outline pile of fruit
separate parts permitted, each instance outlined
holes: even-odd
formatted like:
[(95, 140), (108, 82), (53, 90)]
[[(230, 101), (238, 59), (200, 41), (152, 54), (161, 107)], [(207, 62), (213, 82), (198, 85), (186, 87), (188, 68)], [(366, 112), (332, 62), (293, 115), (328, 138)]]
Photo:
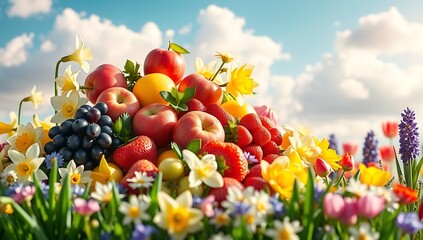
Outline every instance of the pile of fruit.
[[(134, 177), (136, 172), (143, 172), (152, 177), (160, 171), (163, 175), (163, 189), (177, 195), (188, 189), (196, 195), (203, 196), (206, 192), (215, 195), (217, 202), (225, 199), (227, 187), (235, 186), (241, 189), (247, 186), (252, 186), (258, 190), (264, 189), (271, 190), (261, 175), (260, 161), (264, 160), (270, 163), (281, 154), (282, 133), (274, 119), (258, 114), (252, 106), (241, 100), (239, 96), (234, 96), (227, 90), (233, 82), (219, 83), (215, 81), (218, 75), (227, 74), (222, 66), (232, 60), (232, 56), (223, 54), (218, 55), (222, 61), (221, 67), (211, 76), (192, 73), (184, 76), (186, 63), (182, 54), (188, 52), (178, 45), (171, 43), (169, 49), (153, 49), (144, 60), (143, 76), (140, 72), (140, 65), (127, 60), (124, 71), (110, 64), (100, 65), (86, 77), (84, 85), (84, 93), (91, 103), (80, 106), (75, 112), (75, 116), (50, 129), (49, 136), (52, 140), (45, 145), (44, 149), (47, 154), (59, 152), (67, 163), (73, 159), (77, 166), (82, 164), (86, 170), (98, 171), (98, 166), (103, 157), (113, 166), (117, 166), (124, 176), (120, 179), (114, 179), (129, 189), (127, 179)], [(223, 178), (223, 187), (209, 188), (203, 184), (195, 187), (190, 187), (188, 177), (189, 169), (181, 154), (184, 149), (188, 149), (200, 158), (210, 153), (216, 157), (217, 169)], [(250, 77), (252, 69), (244, 69), (239, 74), (238, 84), (257, 85)]]

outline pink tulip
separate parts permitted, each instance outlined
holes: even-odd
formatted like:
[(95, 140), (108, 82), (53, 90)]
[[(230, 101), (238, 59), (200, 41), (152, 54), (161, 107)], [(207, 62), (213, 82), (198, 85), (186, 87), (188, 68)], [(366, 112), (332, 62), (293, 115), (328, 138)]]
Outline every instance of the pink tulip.
[(208, 217), (213, 217), (215, 213), (214, 211), (214, 207), (215, 197), (214, 195), (208, 195), (202, 202), (200, 207), (202, 212)]
[(25, 201), (31, 201), (36, 191), (35, 187), (33, 186), (24, 186), (20, 185), (14, 189), (15, 193), (11, 196), (15, 202), (20, 203), (24, 202)]
[(358, 149), (358, 144), (350, 142), (348, 143), (344, 143), (343, 146), (344, 153), (350, 153), (351, 155), (355, 155), (357, 153)]
[(380, 146), (379, 148), (379, 152), (382, 160), (386, 162), (390, 162), (394, 160), (395, 158), (395, 154), (394, 150), (392, 146), (386, 145), (388, 146)]
[(344, 199), (344, 207), (342, 212), (340, 215), (339, 220), (344, 224), (351, 225), (356, 224), (358, 216), (358, 202), (356, 198), (353, 198), (347, 197), (345, 198)]
[(315, 171), (317, 175), (321, 177), (325, 177), (329, 175), (332, 169), (330, 165), (327, 162), (320, 158), (317, 158), (316, 160), (315, 167)]
[(363, 217), (370, 219), (376, 217), (379, 213), (383, 211), (385, 207), (385, 201), (383, 197), (377, 196), (374, 194), (368, 194), (358, 199), (358, 214)]
[(344, 210), (344, 206), (345, 206), (344, 200), (342, 196), (338, 194), (335, 194), (330, 192), (325, 195), (325, 196), (323, 200), (323, 208), (325, 215), (329, 217), (330, 218), (338, 219)]
[(270, 108), (266, 105), (260, 105), (258, 106), (254, 106), (254, 108), (259, 116), (264, 116), (268, 118), (277, 126), (278, 126), (278, 115)]
[(90, 199), (89, 202), (82, 198), (76, 198), (74, 201), (74, 210), (79, 214), (85, 216), (89, 216), (96, 212), (100, 210), (100, 207), (98, 202), (94, 200)]
[(353, 156), (348, 152), (345, 152), (341, 160), (338, 163), (342, 168), (345, 171), (351, 171), (354, 167), (355, 161)]
[(397, 136), (398, 134), (398, 123), (393, 121), (382, 122), (382, 128), (384, 135), (388, 138), (393, 138)]

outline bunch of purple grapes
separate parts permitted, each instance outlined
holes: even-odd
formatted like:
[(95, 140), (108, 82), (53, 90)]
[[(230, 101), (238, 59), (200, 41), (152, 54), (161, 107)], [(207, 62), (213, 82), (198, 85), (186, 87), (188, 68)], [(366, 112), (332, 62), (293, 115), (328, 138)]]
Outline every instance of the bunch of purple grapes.
[(76, 110), (75, 119), (67, 119), (59, 125), (51, 128), (48, 134), (52, 141), (47, 143), (44, 150), (48, 154), (53, 152), (57, 152), (61, 154), (66, 162), (68, 162), (73, 159), (77, 165), (84, 165), (84, 170), (92, 170), (98, 165), (103, 155), (106, 155), (109, 149), (121, 144), (120, 140), (115, 136), (112, 127), (113, 122), (109, 115), (107, 115), (108, 108), (105, 103), (99, 102), (93, 106), (85, 105)]

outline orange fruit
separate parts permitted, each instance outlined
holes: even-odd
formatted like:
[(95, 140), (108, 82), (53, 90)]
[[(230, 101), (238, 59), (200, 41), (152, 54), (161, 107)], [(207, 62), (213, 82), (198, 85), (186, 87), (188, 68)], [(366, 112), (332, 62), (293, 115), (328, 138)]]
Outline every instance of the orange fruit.
[(132, 91), (137, 98), (140, 103), (141, 107), (143, 107), (153, 103), (162, 103), (168, 105), (168, 103), (161, 97), (160, 92), (163, 91), (171, 91), (172, 88), (176, 86), (172, 79), (165, 75), (161, 73), (151, 73), (153, 74), (148, 74), (138, 79)]
[(175, 152), (171, 149), (169, 150), (167, 150), (158, 155), (156, 162), (156, 166), (159, 166), (161, 162), (165, 159), (172, 158), (178, 159), (178, 157)]
[(221, 107), (224, 109), (235, 118), (241, 119), (243, 116), (249, 113), (254, 113), (256, 112), (254, 108), (249, 104), (245, 102), (243, 103), (245, 104), (241, 105), (235, 100), (231, 100), (221, 104)]

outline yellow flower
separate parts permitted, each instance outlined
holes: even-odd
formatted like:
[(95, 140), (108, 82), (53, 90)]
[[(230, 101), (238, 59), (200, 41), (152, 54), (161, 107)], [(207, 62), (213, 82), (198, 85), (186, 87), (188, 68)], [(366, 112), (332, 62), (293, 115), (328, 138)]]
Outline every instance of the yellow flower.
[(25, 153), (29, 147), (35, 143), (41, 144), (42, 127), (33, 128), (35, 127), (30, 123), (29, 122), (26, 126), (22, 125), (18, 126), (16, 134), (8, 138), (7, 142), (11, 145), (10, 150), (16, 150), (22, 153)]
[(304, 161), (306, 161), (312, 164), (314, 164), (314, 163), (316, 159), (321, 153), (321, 149), (317, 146), (315, 141), (316, 137), (312, 135), (306, 135), (302, 136), (299, 132), (294, 132), (293, 135), (288, 137), (290, 144), (290, 146), (284, 151), (284, 155), (288, 156), (293, 152), (297, 152), (300, 158)]
[(68, 66), (65, 71), (65, 75), (63, 76), (59, 76), (56, 80), (57, 85), (60, 87), (62, 92), (67, 92), (73, 90), (74, 90), (78, 91), (80, 86), (79, 87), (79, 83), (76, 80), (77, 76), (79, 73), (79, 71), (75, 73), (72, 74), (71, 67), (72, 66)]
[(188, 189), (180, 195), (175, 199), (174, 199), (166, 193), (162, 191), (158, 193), (158, 200), (159, 206), (161, 211), (155, 216), (153, 220), (155, 224), (161, 228), (166, 230), (171, 237), (176, 240), (181, 239), (185, 239), (188, 233), (193, 233), (198, 231), (202, 229), (202, 222), (203, 214), (200, 209), (192, 208), (193, 201), (191, 193)]
[(92, 53), (90, 49), (84, 47), (84, 43), (82, 39), (80, 37), (76, 36), (76, 50), (70, 55), (66, 56), (61, 59), (62, 62), (74, 61), (77, 62), (86, 73), (89, 72), (90, 68), (89, 64), (88, 64), (87, 60), (92, 60)]
[(99, 166), (92, 170), (91, 177), (93, 181), (92, 187), (94, 188), (97, 182), (102, 183), (100, 184), (105, 184), (110, 181), (119, 182), (123, 178), (123, 174), (120, 168), (116, 165), (112, 163), (108, 163), (104, 156), (103, 156), (100, 162)]
[(316, 146), (317, 144), (319, 148), (320, 146), (321, 151), (320, 155), (317, 157), (322, 159), (328, 163), (335, 172), (337, 170), (342, 167), (337, 163), (337, 162), (341, 160), (342, 158), (338, 155), (334, 149), (330, 149), (329, 146), (329, 141), (325, 138), (323, 138), (320, 142), (317, 138), (316, 141)]
[(49, 130), (55, 125), (51, 122), (51, 117), (53, 116), (49, 116), (44, 119), (44, 121), (42, 121), (39, 119), (37, 114), (34, 114), (33, 116), (33, 120), (35, 127), (41, 127), (42, 129), (41, 145), (41, 149), (44, 149), (44, 147), (46, 143), (51, 141), (52, 140), (48, 135)]
[(253, 92), (254, 88), (258, 86), (259, 84), (252, 79), (251, 76), (254, 66), (245, 64), (240, 67), (241, 68), (236, 68), (230, 72), (229, 80), (227, 84), (226, 91), (230, 94), (242, 105), (244, 101), (243, 98), (244, 95), (248, 95), (253, 94)]
[(35, 108), (36, 109), (37, 109), (39, 105), (43, 103), (43, 99), (42, 92), (37, 92), (36, 90), (36, 86), (33, 86), (32, 90), (31, 91), (31, 95), (27, 97), (22, 100), (23, 102), (27, 102), (29, 101), (33, 103)]
[(234, 60), (234, 56), (231, 54), (225, 51), (217, 51), (216, 55), (214, 55), (221, 59), (223, 63), (228, 63), (233, 61)]
[[(212, 79), (216, 72), (216, 61), (212, 61), (206, 65), (205, 65), (203, 60), (200, 58), (196, 58), (195, 64), (195, 68), (197, 73), (203, 76), (207, 79)], [(217, 83), (217, 84), (221, 84), (223, 83), (222, 79), (218, 74), (213, 81)]]
[(17, 180), (19, 183), (32, 182), (34, 173), (36, 174), (40, 181), (46, 180), (47, 176), (39, 167), (43, 162), (45, 158), (39, 158), (40, 151), (40, 147), (36, 142), (27, 149), (25, 155), (18, 151), (14, 150), (9, 150), (9, 156), (13, 164), (8, 165), (4, 170), (5, 173), (12, 171), (16, 172), (18, 178)]
[(53, 96), (51, 99), (51, 104), (53, 108), (58, 112), (52, 117), (51, 122), (56, 123), (60, 123), (66, 120), (74, 117), (77, 109), (82, 105), (88, 102), (87, 98), (80, 97), (77, 91), (71, 91), (68, 95), (64, 94), (63, 94), (59, 96)]
[(12, 136), (15, 132), (15, 130), (17, 126), (17, 117), (16, 113), (12, 112), (11, 111), (9, 115), (11, 120), (10, 123), (10, 124), (2, 122), (0, 122), (0, 135), (3, 134), (8, 134), (8, 137)]
[(367, 168), (363, 163), (360, 163), (360, 175), (359, 180), (363, 183), (368, 185), (369, 186), (385, 186), (391, 178), (391, 174), (388, 172), (380, 169), (374, 166), (371, 166)]

